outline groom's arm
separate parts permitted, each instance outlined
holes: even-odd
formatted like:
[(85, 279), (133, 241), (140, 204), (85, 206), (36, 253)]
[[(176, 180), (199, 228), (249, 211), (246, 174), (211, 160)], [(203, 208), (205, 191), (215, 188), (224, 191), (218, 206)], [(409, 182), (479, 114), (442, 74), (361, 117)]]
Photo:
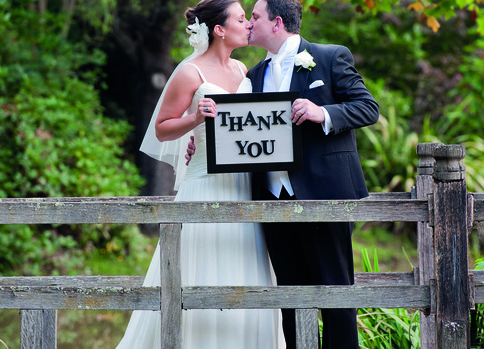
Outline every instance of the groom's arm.
[(307, 83), (324, 81), (324, 83), (314, 89), (308, 88), (300, 89), (304, 91), (300, 99), (296, 100), (293, 105), (292, 118), (295, 123), (299, 125), (306, 120), (322, 124), (327, 135), (330, 129), (336, 134), (341, 132), (374, 124), (379, 118), (379, 107), (368, 90), (364, 85), (363, 80), (356, 70), (351, 52), (345, 47), (337, 45), (324, 45), (312, 44), (311, 49), (316, 65), (310, 73)]

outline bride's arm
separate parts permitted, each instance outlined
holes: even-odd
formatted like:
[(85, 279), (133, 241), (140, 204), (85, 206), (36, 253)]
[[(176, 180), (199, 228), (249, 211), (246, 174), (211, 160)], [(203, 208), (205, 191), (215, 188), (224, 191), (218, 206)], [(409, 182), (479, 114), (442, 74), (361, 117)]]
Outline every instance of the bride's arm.
[[(159, 141), (165, 141), (177, 139), (203, 122), (206, 117), (215, 117), (215, 104), (212, 99), (200, 98), (196, 112), (189, 114), (182, 118), (183, 115), (190, 105), (194, 94), (202, 82), (195, 68), (185, 65), (174, 77), (167, 88), (155, 125), (156, 131), (156, 136)], [(207, 106), (209, 109), (208, 113), (206, 110)]]

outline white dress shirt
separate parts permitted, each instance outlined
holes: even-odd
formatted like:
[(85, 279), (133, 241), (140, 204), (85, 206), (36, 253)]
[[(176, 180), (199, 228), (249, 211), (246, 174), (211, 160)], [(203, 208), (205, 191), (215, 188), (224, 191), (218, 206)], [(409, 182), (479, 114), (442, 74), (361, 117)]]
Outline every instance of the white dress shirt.
[[(266, 69), (264, 77), (263, 92), (289, 92), (295, 61), (295, 56), (297, 55), (301, 40), (300, 35), (293, 35), (288, 38), (281, 47), (278, 53), (275, 54), (268, 52), (266, 59), (271, 59)], [(267, 181), (266, 186), (274, 196), (279, 197), (283, 186), (285, 188), (289, 195), (293, 196), (294, 192), (291, 185), (287, 171), (276, 171), (267, 173)], [(280, 59), (282, 81), (277, 91), (274, 85), (272, 61)], [(321, 107), (325, 115), (325, 121), (322, 126), (326, 135), (332, 130), (332, 123), (329, 114), (325, 108)]]

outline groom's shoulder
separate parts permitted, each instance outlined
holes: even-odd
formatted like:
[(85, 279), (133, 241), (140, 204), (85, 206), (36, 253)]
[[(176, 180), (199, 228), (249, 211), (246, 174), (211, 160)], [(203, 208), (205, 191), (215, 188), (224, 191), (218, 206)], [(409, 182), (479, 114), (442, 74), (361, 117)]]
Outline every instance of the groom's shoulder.
[(346, 47), (342, 45), (332, 44), (309, 43), (309, 50), (316, 60), (331, 60), (339, 56), (345, 59), (352, 59), (352, 54), (350, 50)]
[(309, 43), (311, 50), (328, 54), (328, 53), (331, 54), (338, 51), (346, 51), (350, 52), (350, 50), (346, 47), (342, 45), (334, 44), (329, 44), (313, 43)]
[(263, 67), (265, 63), (265, 59), (264, 59), (259, 62), (253, 67), (248, 71), (247, 76), (249, 77)]

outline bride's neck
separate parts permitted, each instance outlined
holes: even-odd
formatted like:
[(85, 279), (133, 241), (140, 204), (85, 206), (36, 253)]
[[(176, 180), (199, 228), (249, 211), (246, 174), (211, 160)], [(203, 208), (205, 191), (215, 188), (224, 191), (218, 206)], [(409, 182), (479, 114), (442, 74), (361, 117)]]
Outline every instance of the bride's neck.
[(228, 66), (230, 61), (230, 58), (232, 50), (230, 50), (225, 47), (217, 46), (218, 45), (213, 45), (209, 47), (209, 48), (206, 52), (206, 58), (213, 64), (218, 66), (222, 68)]

